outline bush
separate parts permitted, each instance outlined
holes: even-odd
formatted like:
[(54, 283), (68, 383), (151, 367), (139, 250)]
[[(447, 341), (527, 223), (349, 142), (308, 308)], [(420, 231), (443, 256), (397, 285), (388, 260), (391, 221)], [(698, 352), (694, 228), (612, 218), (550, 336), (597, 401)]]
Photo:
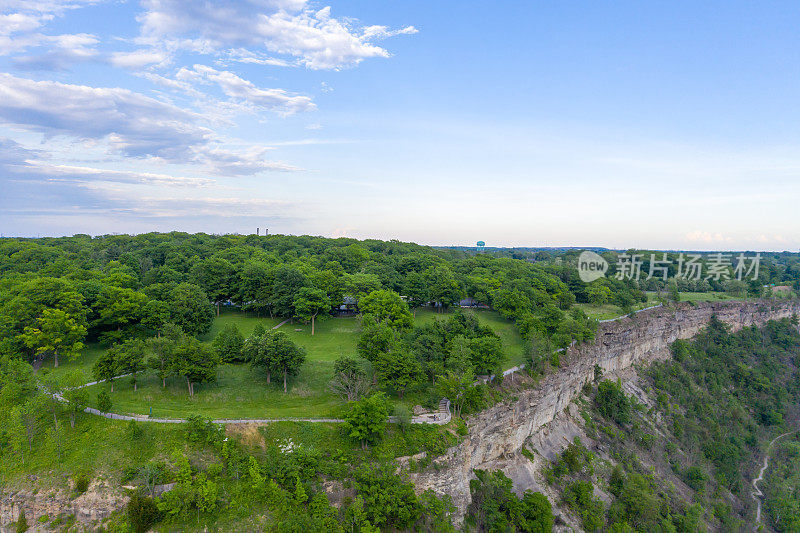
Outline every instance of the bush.
[(196, 444), (213, 444), (222, 440), (222, 428), (212, 422), (211, 419), (203, 417), (199, 415), (190, 415), (187, 419), (185, 426), (187, 440)]
[(16, 527), (15, 529), (16, 533), (25, 533), (29, 528), (28, 522), (25, 514), (24, 509), (20, 509), (20, 513), (18, 519), (16, 523)]
[(81, 473), (75, 480), (74, 485), (75, 494), (79, 495), (84, 494), (88, 489), (90, 482), (88, 477), (85, 473)]
[(107, 391), (103, 390), (98, 393), (97, 398), (97, 409), (103, 413), (107, 413), (111, 411), (112, 405), (112, 401)]
[(609, 418), (621, 425), (629, 423), (631, 418), (631, 402), (628, 397), (624, 394), (620, 383), (607, 380), (602, 380), (598, 386), (598, 391), (595, 400), (598, 410), (604, 417)]
[(128, 519), (134, 532), (139, 533), (144, 533), (160, 520), (160, 513), (153, 499), (144, 495), (141, 491), (136, 491), (131, 496), (126, 509)]
[(411, 425), (412, 421), (412, 414), (408, 408), (404, 405), (400, 404), (394, 407), (394, 412), (397, 422), (398, 429), (403, 433), (405, 433)]

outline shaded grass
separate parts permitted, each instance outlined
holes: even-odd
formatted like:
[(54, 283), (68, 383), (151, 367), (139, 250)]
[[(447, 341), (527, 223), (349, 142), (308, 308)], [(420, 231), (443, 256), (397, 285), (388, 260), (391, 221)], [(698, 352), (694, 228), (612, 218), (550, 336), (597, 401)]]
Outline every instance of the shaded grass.
[(280, 318), (258, 317), (253, 313), (244, 312), (233, 309), (225, 309), (223, 308), (219, 317), (215, 317), (214, 321), (209, 332), (199, 337), (201, 341), (211, 342), (222, 329), (227, 325), (231, 323), (235, 324), (245, 337), (249, 336), (257, 325), (260, 324), (269, 330), (284, 320)]
[(112, 400), (114, 413), (149, 415), (152, 407), (152, 416), (159, 418), (184, 418), (195, 413), (210, 418), (274, 418), (291, 417), (314, 418), (334, 417), (340, 414), (341, 399), (326, 389), (332, 374), (332, 362), (315, 361), (305, 363), (297, 377), (289, 379), (289, 393), (283, 393), (281, 377), (275, 375), (271, 384), (266, 384), (266, 377), (253, 370), (247, 365), (223, 365), (218, 370), (216, 383), (196, 384), (194, 397), (189, 396), (185, 381), (179, 378), (168, 380), (166, 389), (161, 387), (161, 382), (153, 372), (147, 372), (140, 376), (138, 390), (134, 391), (129, 377), (115, 381), (114, 392), (110, 393), (110, 385), (105, 382), (88, 388), (93, 399), (100, 390), (108, 391)]

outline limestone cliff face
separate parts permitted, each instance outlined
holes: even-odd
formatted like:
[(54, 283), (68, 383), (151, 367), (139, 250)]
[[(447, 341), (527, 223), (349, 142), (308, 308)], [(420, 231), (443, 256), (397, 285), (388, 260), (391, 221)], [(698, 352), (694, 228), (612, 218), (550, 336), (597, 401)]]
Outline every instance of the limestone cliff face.
[[(0, 532), (15, 531), (16, 523), (19, 517), (20, 510), (24, 510), (31, 532), (50, 531), (49, 522), (59, 517), (64, 518), (74, 516), (75, 522), (74, 531), (92, 531), (114, 511), (123, 508), (128, 498), (106, 481), (95, 480), (85, 494), (72, 498), (67, 489), (37, 490), (0, 491)], [(44, 516), (48, 517), (48, 521), (40, 522), (39, 519)], [(65, 485), (70, 485), (66, 480)]]
[(601, 324), (594, 343), (570, 349), (562, 359), (562, 368), (544, 378), (536, 388), (520, 393), (515, 401), (504, 402), (471, 417), (467, 423), (469, 431), (467, 438), (435, 461), (437, 469), (410, 475), (419, 490), (431, 489), (440, 494), (450, 494), (461, 518), (470, 502), (469, 485), (473, 469), (491, 469), (493, 464), (517, 452), (527, 440), (567, 408), (586, 383), (593, 381), (595, 365), (600, 365), (605, 375), (617, 373), (635, 364), (652, 362), (669, 357), (669, 347), (674, 340), (693, 337), (715, 315), (736, 330), (747, 326), (764, 324), (767, 320), (800, 315), (800, 301), (762, 301), (682, 304), (675, 308), (659, 307), (616, 321)]

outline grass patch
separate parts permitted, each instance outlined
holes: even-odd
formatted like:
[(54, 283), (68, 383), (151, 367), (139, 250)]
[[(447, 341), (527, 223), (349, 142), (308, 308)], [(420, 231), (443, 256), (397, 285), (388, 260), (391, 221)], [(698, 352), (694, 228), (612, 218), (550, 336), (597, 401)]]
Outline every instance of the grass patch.
[(194, 414), (212, 418), (281, 418), (286, 417), (317, 418), (334, 417), (340, 415), (342, 403), (338, 397), (327, 391), (327, 385), (332, 375), (332, 362), (314, 361), (304, 364), (298, 376), (291, 380), (289, 392), (285, 394), (277, 377), (268, 385), (264, 376), (245, 365), (224, 365), (219, 368), (217, 382), (195, 385), (195, 396), (189, 397), (185, 382), (179, 378), (168, 380), (166, 388), (161, 388), (161, 382), (154, 373), (145, 373), (140, 377), (138, 390), (134, 391), (129, 378), (124, 378), (115, 382), (114, 392), (110, 393), (110, 385), (105, 383), (88, 387), (93, 399), (101, 389), (108, 391), (113, 403), (112, 411), (119, 414), (150, 415), (157, 418), (182, 418)]

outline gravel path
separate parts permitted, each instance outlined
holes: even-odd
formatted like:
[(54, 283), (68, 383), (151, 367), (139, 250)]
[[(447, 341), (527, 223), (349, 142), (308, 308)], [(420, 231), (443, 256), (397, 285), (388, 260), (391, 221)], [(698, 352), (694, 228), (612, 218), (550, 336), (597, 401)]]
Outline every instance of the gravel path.
[(758, 477), (753, 480), (752, 483), (754, 490), (751, 494), (754, 499), (757, 503), (756, 520), (755, 518), (756, 526), (755, 531), (759, 530), (757, 524), (761, 523), (761, 513), (763, 493), (758, 486), (758, 484), (763, 478), (763, 476), (769, 465), (769, 454), (774, 443), (780, 439), (795, 432), (792, 431), (780, 435), (774, 438), (769, 444), (765, 453), (764, 463), (761, 469), (760, 469)]

